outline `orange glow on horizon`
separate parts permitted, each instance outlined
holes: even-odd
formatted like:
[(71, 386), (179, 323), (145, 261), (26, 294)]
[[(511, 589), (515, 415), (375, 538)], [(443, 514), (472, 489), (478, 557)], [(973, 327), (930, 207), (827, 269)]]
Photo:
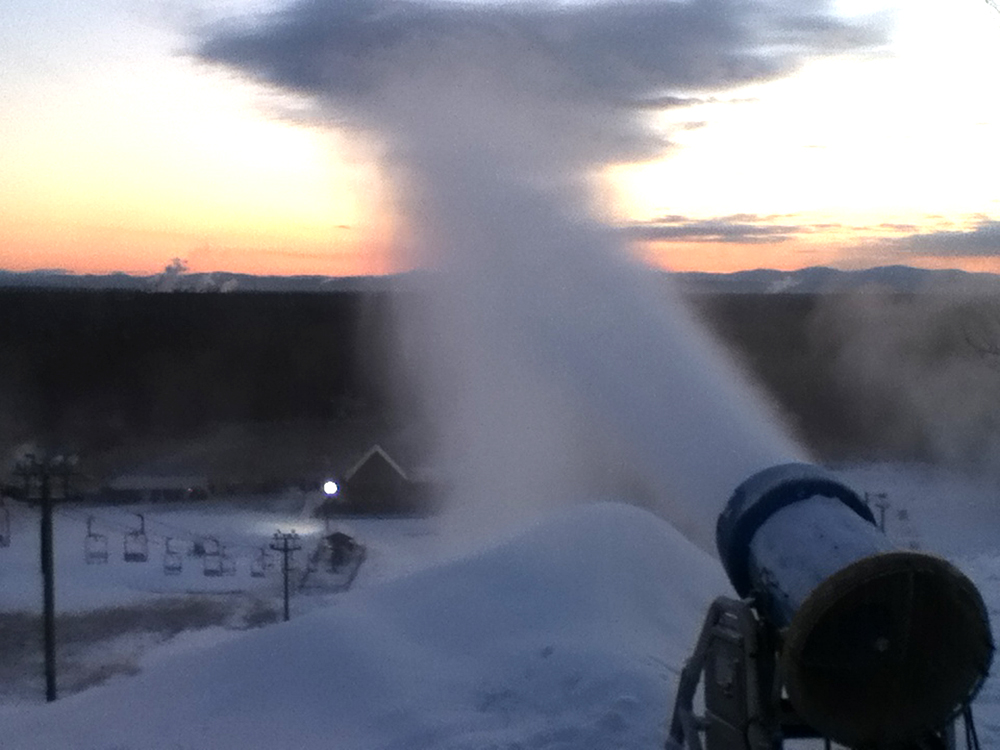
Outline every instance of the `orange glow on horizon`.
[[(260, 275), (313, 275), (336, 276), (382, 275), (406, 270), (413, 261), (400, 250), (406, 239), (391, 222), (380, 228), (258, 226), (239, 229), (230, 226), (213, 231), (192, 227), (174, 230), (112, 225), (96, 226), (69, 222), (61, 223), (22, 222), (0, 226), (0, 268), (11, 271), (62, 270), (78, 274), (105, 274), (119, 272), (149, 276), (160, 272), (175, 258), (181, 258), (191, 273), (227, 272)], [(1000, 274), (1000, 258), (968, 256), (900, 255), (842, 237), (821, 239), (815, 235), (773, 243), (750, 243), (707, 241), (653, 241), (632, 243), (635, 256), (652, 267), (675, 272), (729, 273), (763, 267), (787, 272), (813, 266), (859, 269), (898, 263), (930, 269), (951, 269)]]
[(785, 242), (768, 244), (702, 241), (698, 242), (670, 241), (636, 243), (636, 251), (639, 257), (655, 267), (677, 272), (730, 273), (743, 270), (762, 268), (791, 271), (810, 266), (831, 265), (843, 265), (843, 251), (837, 248), (794, 239)]
[(847, 270), (854, 270), (891, 265), (903, 265), (934, 270), (960, 269), (969, 272), (1000, 274), (1000, 258), (972, 256), (903, 255), (879, 250), (878, 245), (854, 247), (847, 243), (841, 244), (799, 239), (791, 239), (784, 242), (771, 244), (723, 242), (692, 242), (668, 241), (636, 243), (635, 250), (637, 256), (654, 267), (675, 272), (732, 273), (745, 270), (766, 269), (793, 271), (808, 267), (825, 266)]
[(389, 233), (339, 227), (315, 227), (310, 230), (282, 231), (278, 229), (212, 231), (155, 229), (118, 225), (92, 226), (70, 223), (56, 224), (24, 223), (0, 227), (0, 267), (13, 271), (60, 269), (79, 274), (101, 274), (121, 272), (137, 275), (157, 274), (175, 258), (182, 258), (191, 272), (210, 272), (221, 271), (262, 275), (324, 275), (335, 276), (378, 275), (393, 272), (396, 264)]

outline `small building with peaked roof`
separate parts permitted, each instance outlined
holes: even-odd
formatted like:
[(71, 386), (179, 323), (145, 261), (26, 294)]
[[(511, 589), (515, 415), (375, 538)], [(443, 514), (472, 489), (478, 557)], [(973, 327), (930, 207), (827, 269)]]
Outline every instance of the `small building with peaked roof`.
[(404, 512), (407, 501), (407, 492), (409, 481), (407, 473), (379, 444), (375, 444), (364, 453), (345, 473), (343, 479), (343, 501), (347, 511), (379, 514)]
[(338, 497), (327, 508), (334, 513), (389, 515), (422, 513), (427, 511), (429, 492), (425, 482), (417, 480), (379, 444), (374, 444), (344, 472)]

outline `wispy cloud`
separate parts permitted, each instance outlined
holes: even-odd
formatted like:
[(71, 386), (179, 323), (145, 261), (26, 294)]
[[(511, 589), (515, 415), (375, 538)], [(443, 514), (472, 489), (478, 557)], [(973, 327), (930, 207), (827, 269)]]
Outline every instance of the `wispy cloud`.
[(914, 233), (904, 237), (886, 241), (891, 248), (900, 252), (923, 256), (968, 257), (1000, 257), (1000, 220), (985, 218), (980, 218), (975, 225), (968, 229), (953, 229)]
[(695, 219), (674, 215), (661, 217), (652, 221), (632, 224), (624, 229), (629, 238), (644, 241), (718, 242), (752, 244), (777, 243), (787, 241), (795, 235), (808, 231), (812, 228), (806, 225), (773, 223), (777, 217), (751, 214), (736, 214), (728, 216), (706, 219)]
[[(880, 263), (903, 260), (907, 257), (973, 258), (1000, 257), (1000, 220), (979, 216), (973, 217), (969, 228), (957, 228), (952, 222), (934, 229), (922, 229), (918, 223), (886, 222), (873, 225), (849, 225), (808, 221), (794, 215), (760, 215), (743, 213), (705, 219), (669, 215), (625, 226), (622, 231), (631, 239), (652, 242), (701, 242), (747, 244), (775, 244), (791, 240), (835, 236), (842, 250), (875, 259)], [(928, 215), (927, 221), (942, 218)]]

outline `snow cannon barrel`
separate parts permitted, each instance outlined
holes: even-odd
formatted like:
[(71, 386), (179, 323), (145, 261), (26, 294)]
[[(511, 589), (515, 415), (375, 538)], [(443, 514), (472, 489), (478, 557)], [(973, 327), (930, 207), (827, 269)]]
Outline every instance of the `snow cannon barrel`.
[(751, 597), (760, 616), (779, 630), (778, 676), (798, 717), (819, 733), (850, 747), (883, 747), (907, 743), (945, 726), (972, 700), (988, 673), (994, 648), (987, 612), (979, 592), (969, 579), (946, 561), (927, 554), (894, 549), (859, 496), (822, 469), (805, 463), (774, 466), (750, 477), (737, 488), (716, 523), (717, 547), (730, 580), (741, 598)]

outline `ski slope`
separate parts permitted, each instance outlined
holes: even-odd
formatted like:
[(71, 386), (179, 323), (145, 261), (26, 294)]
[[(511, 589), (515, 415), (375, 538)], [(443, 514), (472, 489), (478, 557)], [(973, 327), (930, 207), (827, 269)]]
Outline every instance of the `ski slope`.
[[(354, 590), (331, 598), (295, 598), (292, 621), (250, 631), (188, 634), (147, 655), (139, 675), (123, 677), (49, 705), (38, 703), (1, 706), (2, 746), (14, 750), (166, 750), (288, 748), (419, 750), (661, 748), (679, 671), (691, 650), (710, 600), (731, 590), (718, 562), (679, 534), (672, 525), (644, 510), (623, 504), (600, 503), (564, 508), (503, 542), (456, 559), (448, 557), (435, 542), (429, 521), (366, 521), (351, 530), (373, 547), (372, 567)], [(996, 547), (978, 546), (967, 555), (949, 554), (980, 586), (996, 623), (1000, 609), (1000, 559)], [(1000, 741), (1000, 688), (992, 677), (975, 704), (980, 735), (986, 748)], [(870, 478), (884, 488), (893, 475), (856, 473), (855, 479)], [(963, 533), (959, 518), (946, 539)], [(934, 529), (922, 528), (920, 534), (934, 542)], [(905, 483), (898, 483), (893, 497), (904, 497)]]
[(346, 595), (336, 604), (283, 624), (247, 633), (209, 648), (197, 648), (151, 665), (139, 675), (47, 705), (2, 710), (6, 748), (154, 749), (291, 747), (314, 748), (653, 747), (662, 741), (664, 719), (677, 673), (713, 594), (727, 589), (720, 566), (664, 522), (640, 510), (624, 505), (596, 505), (572, 509), (496, 548)]

